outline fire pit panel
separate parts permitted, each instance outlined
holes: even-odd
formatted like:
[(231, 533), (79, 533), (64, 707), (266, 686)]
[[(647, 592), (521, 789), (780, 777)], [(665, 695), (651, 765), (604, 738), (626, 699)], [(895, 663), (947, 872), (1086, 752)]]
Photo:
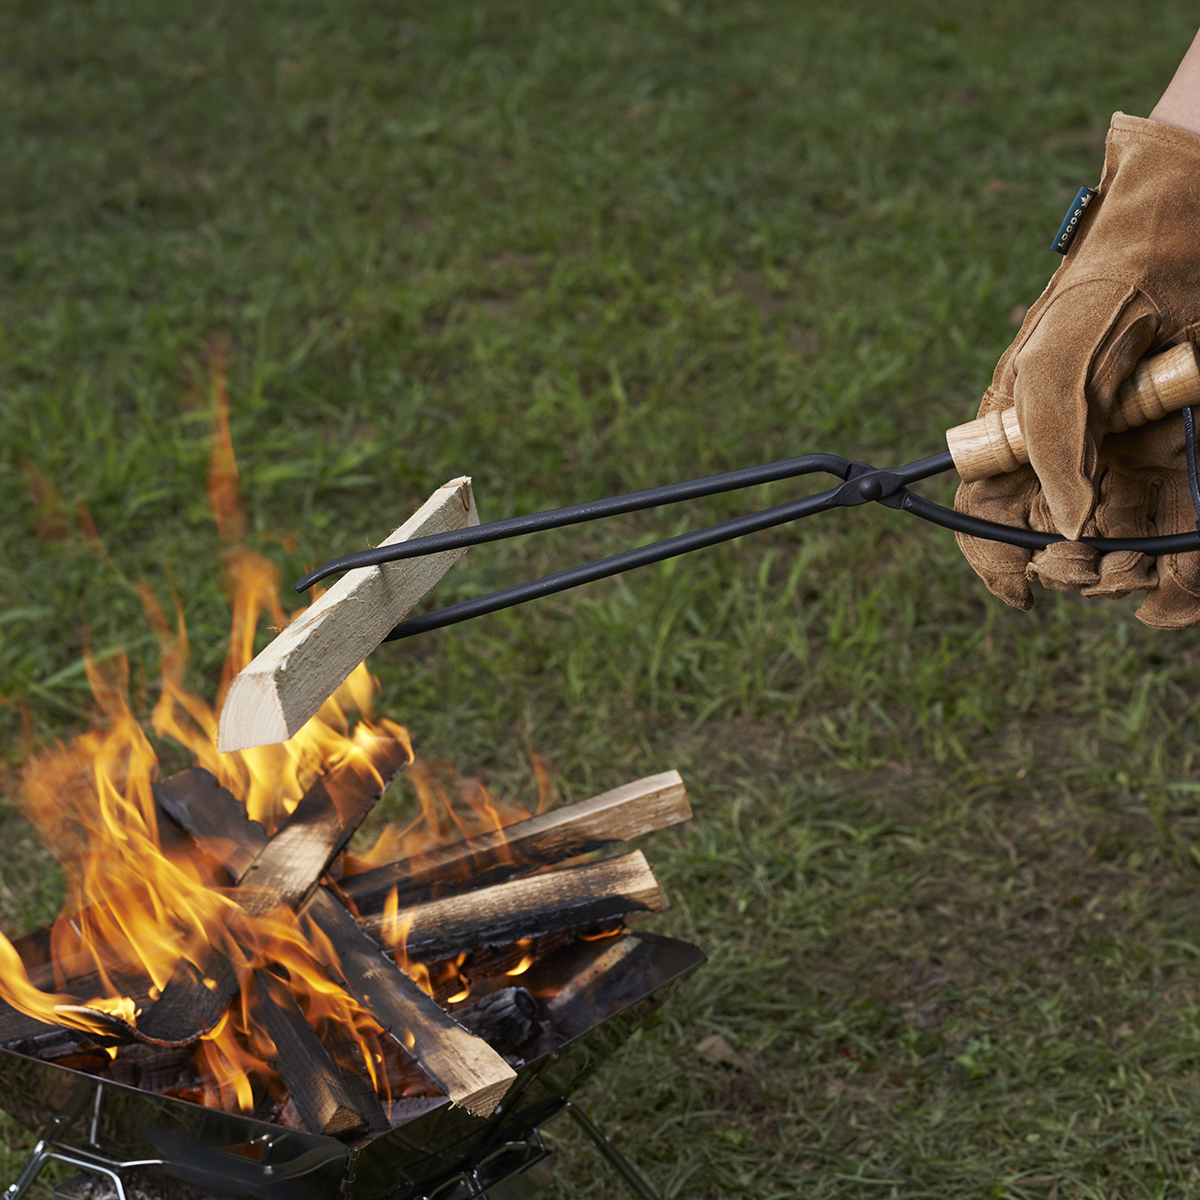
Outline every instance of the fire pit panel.
[(490, 1118), (480, 1119), (442, 1099), (407, 1099), (400, 1124), (386, 1133), (348, 1145), (331, 1137), (299, 1131), (143, 1091), (9, 1051), (0, 1051), (0, 1106), (32, 1130), (46, 1126), (67, 1105), (81, 1084), (95, 1086), (85, 1113), (66, 1134), (73, 1143), (96, 1142), (110, 1159), (160, 1161), (162, 1171), (212, 1196), (266, 1200), (326, 1200), (338, 1196), (362, 1200), (414, 1200), (434, 1194), (487, 1161), (501, 1162), (506, 1145), (514, 1156), (536, 1136), (537, 1126), (567, 1105), (566, 1095), (601, 1064), (662, 999), (666, 988), (705, 960), (701, 951), (687, 943), (639, 931), (593, 941), (576, 941), (535, 964), (520, 980), (539, 1001), (542, 1029), (522, 1051), (526, 1059), (502, 1104)]

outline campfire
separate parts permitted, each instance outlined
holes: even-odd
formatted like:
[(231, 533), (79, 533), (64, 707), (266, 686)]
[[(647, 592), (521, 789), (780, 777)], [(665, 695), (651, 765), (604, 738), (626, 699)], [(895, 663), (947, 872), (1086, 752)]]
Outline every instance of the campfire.
[[(626, 917), (665, 908), (663, 892), (641, 851), (602, 856), (620, 843), (690, 817), (684, 786), (675, 771), (653, 776), (572, 805), (552, 809), (543, 768), (537, 813), (495, 799), (484, 786), (417, 757), (406, 728), (372, 712), (375, 684), (361, 661), (342, 681), (336, 661), (310, 716), (285, 743), (216, 752), (220, 702), (235, 695), (252, 722), (261, 716), (245, 698), (259, 616), (294, 632), (328, 620), (328, 603), (287, 619), (279, 603), (275, 567), (245, 546), (220, 356), (212, 364), (217, 418), (209, 489), (234, 593), (230, 648), (215, 709), (183, 685), (189, 649), (181, 610), (171, 621), (146, 585), (143, 605), (162, 646), (161, 688), (149, 724), (194, 755), (196, 766), (162, 779), (154, 749), (128, 700), (128, 667), (122, 657), (85, 661), (99, 716), (96, 728), (29, 761), (21, 778), (26, 812), (64, 866), (68, 900), (54, 924), (0, 944), (0, 1104), (34, 1126), (55, 1118), (63, 1131), (90, 1104), (94, 1116), (86, 1145), (67, 1154), (44, 1138), (16, 1197), (48, 1157), (59, 1156), (119, 1180), (122, 1154), (212, 1191), (296, 1196), (338, 1177), (344, 1194), (397, 1195), (396, 1171), (424, 1181), (476, 1179), (495, 1148), (536, 1140), (536, 1121), (570, 1104), (551, 1070), (584, 1036), (702, 959), (693, 947), (626, 928)], [(369, 849), (348, 848), (354, 833), (400, 773), (407, 773), (420, 810), (408, 826), (385, 830)], [(391, 1182), (363, 1183), (362, 1163), (374, 1163)], [(288, 676), (277, 661), (268, 674), (283, 695)], [(452, 485), (473, 513), (467, 480)], [(307, 1153), (317, 1165), (291, 1169)]]

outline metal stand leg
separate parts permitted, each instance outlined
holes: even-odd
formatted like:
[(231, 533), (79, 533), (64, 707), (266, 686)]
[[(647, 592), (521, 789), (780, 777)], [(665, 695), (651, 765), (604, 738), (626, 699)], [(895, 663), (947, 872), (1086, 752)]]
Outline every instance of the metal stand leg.
[(48, 1160), (53, 1156), (51, 1148), (56, 1140), (71, 1126), (83, 1111), (95, 1085), (84, 1080), (78, 1085), (64, 1108), (53, 1118), (35, 1145), (28, 1160), (14, 1181), (3, 1194), (2, 1200), (19, 1200), (38, 1177)]
[(640, 1172), (612, 1143), (609, 1137), (579, 1108), (568, 1100), (565, 1107), (575, 1122), (588, 1136), (602, 1155), (618, 1173), (637, 1197), (641, 1200), (661, 1200), (660, 1196)]
[[(106, 1157), (96, 1144), (103, 1089), (102, 1084), (85, 1081), (79, 1085), (62, 1111), (54, 1117), (35, 1145), (26, 1163), (14, 1181), (4, 1192), (0, 1200), (19, 1200), (36, 1180), (48, 1161), (53, 1159), (92, 1173), (104, 1175), (112, 1181), (118, 1200), (127, 1200), (119, 1170), (139, 1167), (164, 1165), (162, 1159), (119, 1161)], [(67, 1147), (61, 1150), (55, 1148), (55, 1143), (80, 1116), (95, 1088), (95, 1095), (89, 1135), (90, 1143), (86, 1148)]]

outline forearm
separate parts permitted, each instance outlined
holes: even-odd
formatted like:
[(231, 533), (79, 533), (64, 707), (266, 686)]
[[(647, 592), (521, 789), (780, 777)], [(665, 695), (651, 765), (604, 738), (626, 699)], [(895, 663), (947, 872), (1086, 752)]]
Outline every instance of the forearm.
[(1150, 114), (1150, 119), (1182, 129), (1192, 133), (1200, 134), (1200, 33), (1198, 33), (1185, 55), (1163, 96)]

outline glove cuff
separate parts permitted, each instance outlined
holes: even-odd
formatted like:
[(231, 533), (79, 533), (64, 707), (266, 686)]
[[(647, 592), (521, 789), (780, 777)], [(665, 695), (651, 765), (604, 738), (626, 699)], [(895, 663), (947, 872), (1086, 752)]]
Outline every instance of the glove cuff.
[(1119, 111), (1113, 114), (1106, 140), (1106, 152), (1114, 139), (1139, 138), (1152, 139), (1177, 152), (1190, 155), (1200, 160), (1200, 136), (1163, 122), (1129, 115)]

